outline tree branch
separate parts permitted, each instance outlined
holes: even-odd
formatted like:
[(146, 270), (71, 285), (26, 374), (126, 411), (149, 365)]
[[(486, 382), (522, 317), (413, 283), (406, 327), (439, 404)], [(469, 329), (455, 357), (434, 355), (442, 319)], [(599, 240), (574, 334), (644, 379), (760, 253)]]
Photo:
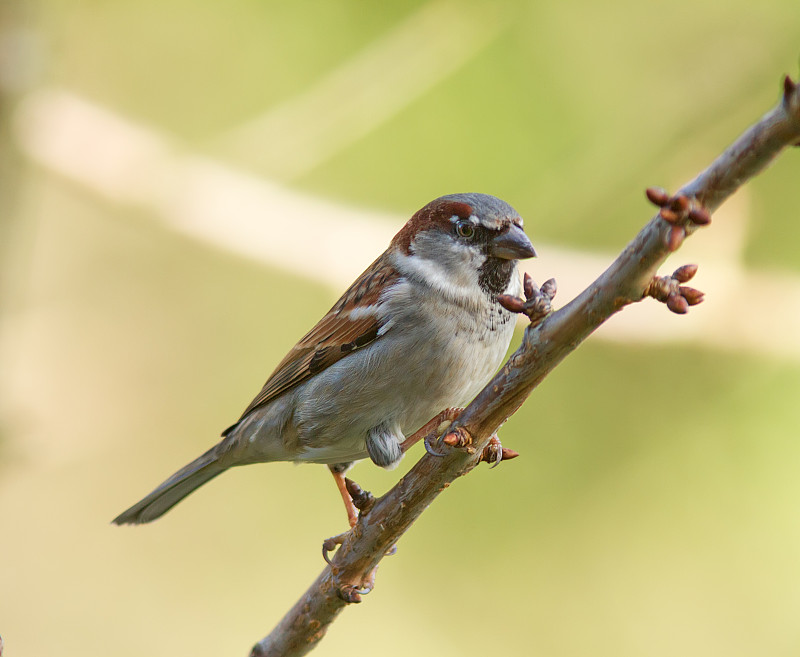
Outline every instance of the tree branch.
[[(662, 208), (597, 280), (566, 306), (527, 328), (521, 346), (446, 432), (447, 436), (440, 443), (445, 451), (442, 459), (426, 454), (389, 492), (377, 499), (371, 507), (362, 512), (357, 525), (346, 535), (335, 557), (272, 632), (253, 647), (251, 657), (305, 655), (316, 646), (346, 604), (360, 601), (363, 589), (370, 590), (378, 563), (441, 491), (480, 462), (494, 433), (519, 407), (546, 375), (608, 318), (626, 306), (650, 295), (657, 296), (652, 284), (665, 281), (655, 278), (657, 269), (691, 232), (710, 221), (710, 213), (752, 177), (759, 173), (787, 146), (800, 144), (800, 87), (786, 76), (782, 101), (729, 147), (710, 166), (671, 198), (657, 190), (648, 190), (648, 197)], [(682, 268), (672, 275), (672, 294), (683, 294), (688, 304), (670, 304), (670, 309), (684, 313), (687, 306), (701, 299), (700, 292), (677, 286), (692, 275)], [(448, 448), (446, 444), (466, 445), (466, 449)]]

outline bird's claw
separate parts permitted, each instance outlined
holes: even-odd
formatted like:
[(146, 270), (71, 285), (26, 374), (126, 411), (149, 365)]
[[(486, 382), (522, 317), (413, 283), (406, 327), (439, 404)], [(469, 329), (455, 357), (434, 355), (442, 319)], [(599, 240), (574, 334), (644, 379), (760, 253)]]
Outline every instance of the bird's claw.
[(451, 431), (448, 428), (438, 439), (433, 433), (425, 437), (424, 442), (425, 448), (428, 454), (438, 458), (446, 456), (446, 452), (437, 450), (434, 446), (434, 441), (437, 446), (444, 445), (451, 447), (469, 447), (472, 442), (471, 437), (467, 431), (461, 427), (457, 427)]
[(361, 588), (351, 585), (343, 586), (337, 589), (337, 595), (343, 600), (348, 603), (361, 603), (361, 596), (369, 593), (372, 589)]
[(436, 446), (445, 445), (449, 447), (467, 447), (473, 442), (467, 431), (461, 427), (457, 427), (451, 431), (447, 431), (437, 438), (433, 434), (426, 436), (424, 442), (426, 450), (432, 456), (441, 458), (445, 456), (446, 452), (437, 451), (433, 446), (435, 440)]
[(421, 434), (424, 434), (423, 441), (426, 452), (432, 456), (439, 458), (444, 457), (446, 453), (437, 449), (437, 447), (443, 444), (450, 444), (445, 441), (449, 428), (454, 420), (460, 415), (464, 408), (447, 408), (427, 423), (413, 436), (409, 438), (403, 443), (404, 451), (407, 450), (406, 443), (412, 444), (416, 442)]
[[(520, 455), (516, 451), (503, 447), (496, 433), (483, 450), (478, 462), (486, 462), (491, 464), (490, 468), (496, 467), (501, 461), (514, 459)], [(472, 447), (472, 437), (466, 429), (459, 426), (447, 432), (438, 440), (437, 444), (452, 447), (466, 448), (470, 451), (475, 451)], [(432, 436), (428, 436), (425, 441), (426, 449), (430, 454), (436, 457), (443, 457), (446, 453), (437, 451), (433, 447)]]
[(333, 565), (332, 560), (329, 556), (329, 553), (336, 549), (339, 546), (343, 544), (350, 532), (349, 531), (329, 538), (322, 542), (322, 554), (324, 559), (329, 565)]
[(483, 452), (481, 456), (481, 460), (491, 464), (488, 468), (493, 469), (503, 460), (503, 453), (502, 446), (498, 437), (495, 435), (490, 438), (490, 440)]
[(440, 442), (440, 438), (438, 438), (433, 434), (428, 434), (423, 440), (424, 446), (427, 453), (434, 457), (441, 458), (447, 455), (443, 452), (436, 451), (433, 445), (434, 439), (437, 443)]
[(374, 588), (377, 565), (360, 587), (353, 585), (345, 585), (338, 588), (337, 593), (340, 598), (349, 603), (360, 603), (362, 595), (368, 595)]
[[(465, 448), (474, 453), (472, 436), (465, 428), (460, 426), (452, 427), (452, 421), (459, 413), (451, 412), (445, 421), (439, 424), (437, 431), (431, 431), (424, 436), (423, 442), (427, 453), (434, 457), (439, 458), (446, 456), (447, 452), (438, 449), (442, 446), (461, 448)], [(492, 468), (496, 467), (502, 460), (510, 460), (520, 455), (516, 451), (503, 447), (496, 433), (483, 450), (479, 462), (489, 462)], [(449, 409), (454, 411), (463, 409)]]
[(473, 442), (472, 437), (468, 431), (462, 426), (456, 426), (455, 428), (451, 428), (441, 437), (440, 442), (450, 447), (463, 448), (469, 448)]
[(353, 584), (349, 584), (341, 586), (337, 589), (338, 596), (346, 602), (351, 603), (357, 603), (361, 602), (361, 597), (369, 593), (374, 589), (377, 570), (378, 566), (375, 566), (361, 583), (361, 585), (357, 586)]
[(537, 287), (531, 276), (525, 272), (523, 288), (525, 299), (511, 295), (501, 294), (497, 296), (497, 301), (507, 310), (514, 313), (520, 313), (526, 315), (532, 324), (538, 324), (552, 312), (552, 301), (557, 291), (556, 279), (548, 279), (541, 287)]

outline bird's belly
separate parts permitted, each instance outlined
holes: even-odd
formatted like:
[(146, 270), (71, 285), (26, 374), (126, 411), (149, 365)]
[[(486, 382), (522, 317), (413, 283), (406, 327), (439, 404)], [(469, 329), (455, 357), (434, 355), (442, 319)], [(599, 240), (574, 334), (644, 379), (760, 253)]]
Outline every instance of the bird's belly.
[(382, 423), (390, 427), (400, 440), (414, 432), (444, 408), (466, 405), (486, 384), (505, 355), (513, 329), (513, 321), (490, 332), (468, 316), (464, 322), (452, 321), (447, 326), (434, 326), (427, 332), (411, 326), (395, 330), (391, 340), (380, 340), (338, 362), (306, 383), (298, 393), (294, 418), (300, 447), (296, 460), (330, 463), (357, 460), (366, 457), (365, 439), (370, 429)]

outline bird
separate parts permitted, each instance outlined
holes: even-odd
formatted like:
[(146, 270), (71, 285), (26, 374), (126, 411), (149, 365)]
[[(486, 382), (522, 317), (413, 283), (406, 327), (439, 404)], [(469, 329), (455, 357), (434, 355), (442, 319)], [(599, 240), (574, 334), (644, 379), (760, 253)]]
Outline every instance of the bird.
[(393, 238), (388, 248), (354, 282), (319, 322), (289, 351), (235, 424), (223, 431), (220, 442), (181, 469), (111, 522), (119, 525), (148, 523), (160, 517), (193, 491), (231, 467), (264, 462), (288, 461), (328, 465), (342, 497), (352, 527), (357, 514), (345, 485), (344, 474), (353, 463), (367, 458), (384, 469), (396, 466), (410, 445), (420, 439), (420, 430), (444, 409), (464, 407), (492, 378), (509, 348), (516, 316), (497, 301), (498, 294), (519, 297), (522, 289), (517, 261), (537, 256), (518, 213), (508, 203), (485, 193), (461, 193), (439, 197), (418, 210)]

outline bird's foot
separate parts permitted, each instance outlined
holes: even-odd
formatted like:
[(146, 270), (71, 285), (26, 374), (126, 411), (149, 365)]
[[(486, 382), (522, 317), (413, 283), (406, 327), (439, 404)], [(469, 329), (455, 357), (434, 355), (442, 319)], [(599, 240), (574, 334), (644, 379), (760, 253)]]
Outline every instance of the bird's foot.
[(348, 603), (360, 603), (362, 600), (362, 596), (368, 593), (373, 589), (365, 587), (360, 588), (353, 585), (346, 585), (337, 589), (337, 595), (343, 600)]
[(458, 426), (452, 429), (452, 423), (462, 412), (464, 408), (449, 408), (437, 415), (412, 436), (415, 442), (424, 436), (424, 443), (427, 453), (435, 457), (443, 457), (447, 454), (439, 448), (443, 446), (469, 448), (472, 443), (472, 438), (466, 429)]
[(470, 449), (473, 441), (471, 434), (463, 427), (457, 426), (454, 428), (449, 428), (447, 432), (440, 438), (440, 443), (450, 447)]
[(437, 450), (434, 446), (434, 441), (438, 442), (437, 438), (441, 438), (441, 436), (438, 437), (434, 434), (430, 434), (425, 437), (424, 442), (424, 446), (427, 453), (432, 456), (439, 458), (445, 457), (445, 453)]
[(359, 514), (363, 515), (367, 513), (374, 503), (374, 498), (371, 493), (362, 489), (358, 484), (344, 476), (345, 468), (338, 465), (333, 465), (328, 467), (332, 474), (346, 509), (349, 524), (351, 528), (355, 526), (358, 520)]
[(443, 445), (454, 447), (469, 447), (472, 443), (471, 435), (464, 429), (460, 427), (451, 428), (452, 422), (444, 423), (441, 430), (427, 435), (424, 440), (426, 451), (431, 455), (437, 457), (444, 457), (447, 453), (438, 449)]
[(337, 547), (343, 544), (350, 532), (350, 530), (324, 540), (322, 546), (322, 555), (324, 559), (329, 565), (333, 565), (331, 557), (329, 556), (330, 552), (334, 551)]
[(351, 603), (357, 603), (361, 602), (361, 597), (369, 593), (374, 589), (377, 566), (375, 566), (363, 581), (360, 586), (349, 584), (341, 586), (337, 589), (337, 595), (346, 602)]
[(341, 545), (356, 525), (360, 516), (365, 516), (375, 503), (375, 498), (370, 492), (363, 489), (354, 481), (342, 475), (342, 495), (346, 502), (346, 507), (348, 507), (348, 519), (351, 530), (342, 533), (327, 539), (323, 543), (322, 549), (323, 557), (328, 564), (332, 563), (329, 554), (331, 552)]
[(422, 439), (427, 452), (435, 456), (444, 456), (435, 451), (432, 446), (432, 442), (443, 435), (450, 425), (460, 414), (464, 409), (452, 407), (444, 410), (439, 413), (413, 434), (404, 440), (400, 446), (403, 453), (404, 453)]
[(438, 432), (426, 435), (424, 442), (425, 448), (427, 453), (435, 457), (440, 458), (447, 454), (439, 449), (443, 444), (452, 447), (468, 447), (472, 441), (471, 437), (467, 431), (458, 427), (450, 431), (451, 422), (442, 423)]
[[(350, 584), (337, 585), (337, 595), (346, 602), (351, 603), (360, 603), (363, 595), (370, 593), (373, 589), (375, 584), (375, 579), (378, 566), (376, 565), (362, 581), (360, 585)], [(353, 532), (352, 528), (351, 530), (327, 539), (323, 542), (322, 553), (324, 559), (332, 569), (334, 576), (338, 581), (339, 573), (334, 564), (333, 559), (329, 556), (331, 552), (341, 546)], [(398, 546), (393, 545), (385, 552), (385, 556), (395, 555)]]
[(552, 302), (557, 290), (556, 280), (552, 278), (546, 281), (541, 287), (537, 287), (531, 276), (525, 273), (523, 288), (525, 296), (525, 300), (511, 295), (501, 294), (497, 296), (497, 301), (507, 310), (514, 313), (520, 313), (527, 316), (532, 324), (536, 325), (546, 318), (552, 311)]
[[(440, 435), (435, 449), (433, 442), (435, 438), (435, 434), (430, 434), (425, 437), (425, 446), (428, 453), (437, 457), (444, 457), (447, 452), (439, 451), (438, 447), (445, 445), (449, 447), (464, 448), (473, 451), (471, 434), (464, 427), (456, 427), (449, 431), (449, 423), (444, 433)], [(501, 461), (514, 459), (520, 455), (516, 451), (503, 447), (496, 433), (483, 450), (479, 462), (491, 463), (491, 468), (496, 467)]]

